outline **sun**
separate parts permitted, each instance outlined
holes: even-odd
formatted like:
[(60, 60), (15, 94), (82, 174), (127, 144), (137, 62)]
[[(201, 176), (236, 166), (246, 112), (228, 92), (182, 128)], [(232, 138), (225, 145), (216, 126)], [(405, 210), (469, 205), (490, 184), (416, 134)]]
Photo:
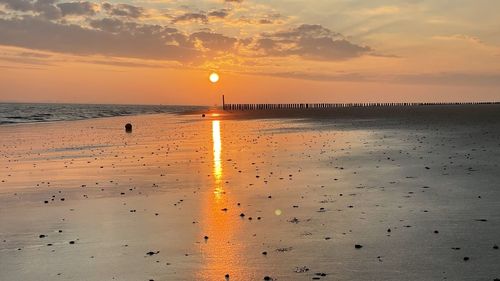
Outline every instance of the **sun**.
[(209, 80), (213, 83), (215, 83), (219, 81), (219, 75), (217, 73), (213, 72), (212, 72), (209, 77)]

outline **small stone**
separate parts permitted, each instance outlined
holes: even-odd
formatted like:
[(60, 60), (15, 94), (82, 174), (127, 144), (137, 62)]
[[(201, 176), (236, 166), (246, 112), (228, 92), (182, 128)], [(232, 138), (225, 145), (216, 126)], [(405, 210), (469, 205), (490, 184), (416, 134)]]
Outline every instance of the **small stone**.
[(38, 238), (45, 238), (47, 236), (43, 234), (42, 234), (38, 236), (40, 237)]
[(464, 257), (463, 260), (465, 261), (467, 261), (471, 258), (467, 257)]
[(265, 276), (263, 280), (268, 281), (272, 281), (273, 279), (271, 277), (267, 276)]
[(241, 212), (240, 217), (244, 217), (245, 215), (246, 214), (242, 213)]
[(355, 244), (355, 249), (361, 249), (363, 246), (359, 244)]
[(493, 248), (493, 249), (498, 250), (499, 248), (499, 246), (498, 245), (494, 245)]
[(69, 244), (73, 245), (74, 243), (75, 245), (75, 241), (69, 241)]
[(210, 238), (208, 236), (204, 236), (204, 239), (207, 240)]
[(267, 255), (267, 251), (263, 251), (262, 254), (263, 255)]

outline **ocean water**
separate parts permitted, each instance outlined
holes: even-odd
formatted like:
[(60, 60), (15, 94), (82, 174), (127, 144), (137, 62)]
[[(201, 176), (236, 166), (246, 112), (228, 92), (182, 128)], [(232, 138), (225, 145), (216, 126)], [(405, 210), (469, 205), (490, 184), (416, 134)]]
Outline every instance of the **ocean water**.
[(0, 103), (0, 125), (13, 124), (43, 122), (66, 121), (106, 117), (122, 116), (146, 114), (165, 113), (174, 113), (203, 108), (198, 106), (182, 106), (160, 105), (131, 105), (75, 104), (44, 104), (22, 103)]

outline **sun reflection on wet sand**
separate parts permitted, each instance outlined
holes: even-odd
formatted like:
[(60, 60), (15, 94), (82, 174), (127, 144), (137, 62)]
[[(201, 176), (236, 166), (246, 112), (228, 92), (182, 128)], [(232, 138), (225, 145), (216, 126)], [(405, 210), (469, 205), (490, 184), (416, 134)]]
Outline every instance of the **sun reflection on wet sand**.
[(222, 146), (221, 142), (220, 125), (220, 121), (214, 120), (212, 123), (212, 128), (213, 150), (213, 174), (215, 181), (215, 187), (214, 191), (217, 200), (220, 200), (224, 191), (222, 183), (222, 171), (221, 154)]
[(222, 159), (221, 122), (215, 119), (212, 123), (213, 159), (213, 192), (207, 192), (206, 194), (203, 211), (200, 222), (202, 227), (202, 231), (201, 235), (205, 235), (209, 237), (206, 241), (202, 243), (201, 252), (203, 263), (202, 269), (197, 275), (197, 280), (224, 280), (225, 274), (230, 274), (231, 278), (238, 276), (241, 272), (240, 259), (240, 247), (237, 243), (233, 242), (235, 234), (234, 220), (230, 211), (223, 211), (232, 207), (235, 203), (229, 197), (224, 188), (224, 183)]

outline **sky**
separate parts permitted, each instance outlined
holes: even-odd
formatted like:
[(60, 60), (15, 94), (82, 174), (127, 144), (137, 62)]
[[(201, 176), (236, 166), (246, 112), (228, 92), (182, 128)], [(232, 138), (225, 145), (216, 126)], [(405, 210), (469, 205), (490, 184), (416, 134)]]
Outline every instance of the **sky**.
[[(251, 103), (334, 102), (493, 101), (500, 101), (500, 1), (492, 0), (198, 0), (76, 1), (58, 0), (0, 0), (0, 102), (132, 103), (141, 104), (185, 104), (208, 105), (219, 103), (223, 93), (227, 102)], [(207, 78), (212, 71), (220, 73), (219, 83), (211, 84)]]

